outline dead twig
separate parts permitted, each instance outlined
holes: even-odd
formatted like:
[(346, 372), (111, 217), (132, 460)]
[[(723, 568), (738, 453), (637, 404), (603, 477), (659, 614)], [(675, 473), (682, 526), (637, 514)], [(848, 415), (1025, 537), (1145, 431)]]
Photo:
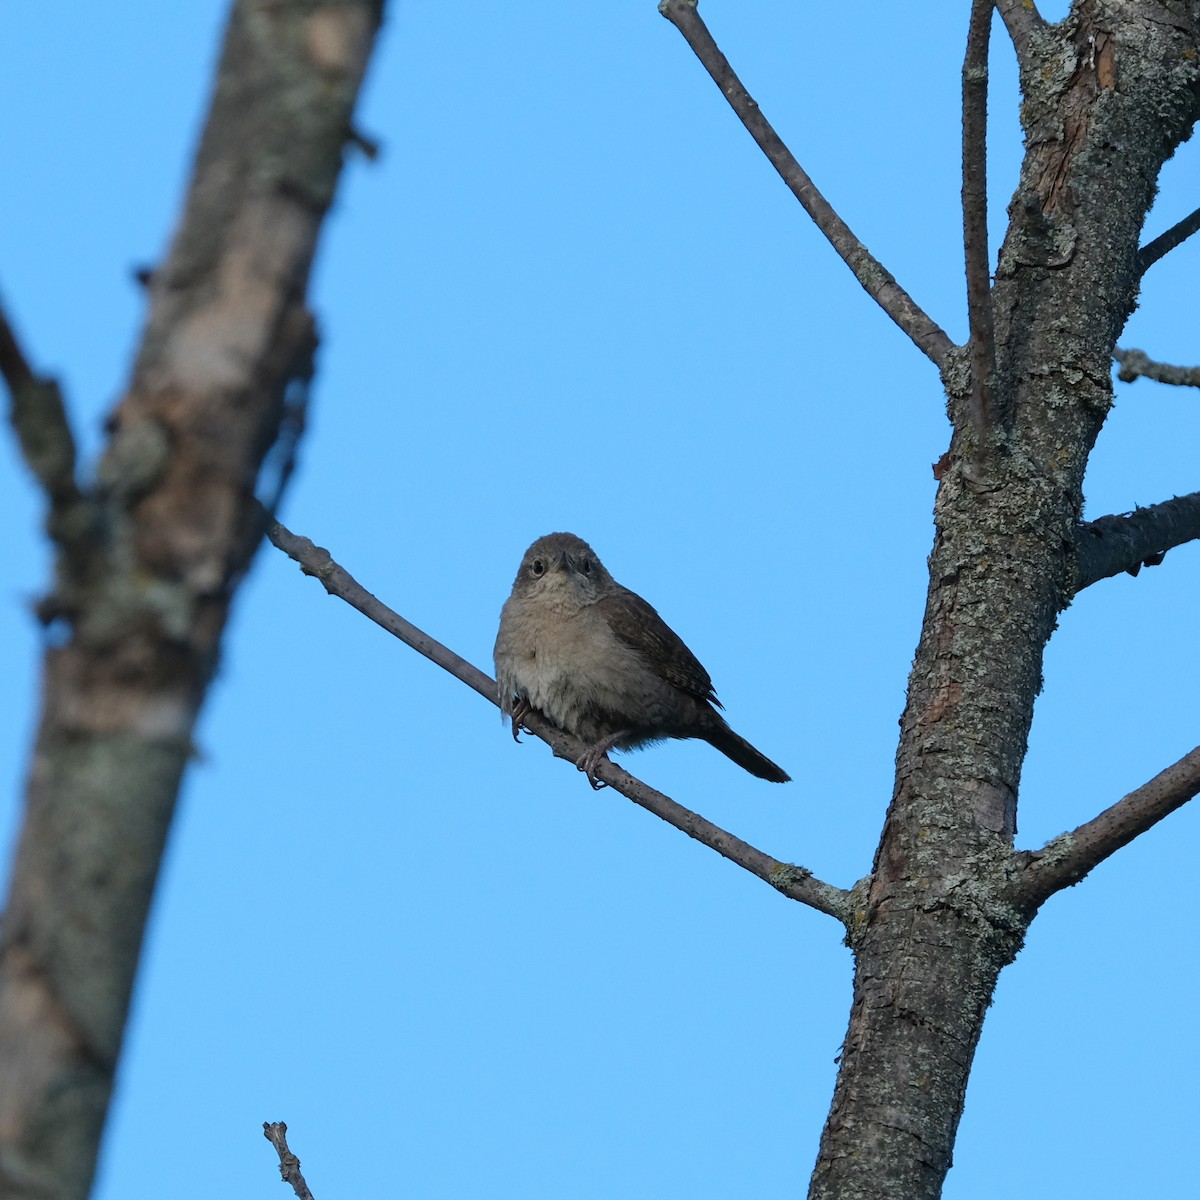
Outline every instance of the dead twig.
[(662, 0), (658, 11), (680, 31), (741, 121), (783, 180), (867, 292), (940, 371), (954, 345), (950, 338), (916, 303), (849, 228), (810, 179), (762, 113), (737, 76), (697, 12), (696, 0)]
[(281, 1180), (292, 1187), (299, 1200), (315, 1200), (300, 1170), (300, 1160), (290, 1149), (286, 1141), (287, 1125), (283, 1122), (265, 1122), (263, 1126), (264, 1135), (277, 1151), (280, 1162)]

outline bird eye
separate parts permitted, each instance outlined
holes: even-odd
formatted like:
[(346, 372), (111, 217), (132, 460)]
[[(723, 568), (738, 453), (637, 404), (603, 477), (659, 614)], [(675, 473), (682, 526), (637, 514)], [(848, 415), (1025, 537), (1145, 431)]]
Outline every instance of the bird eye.
[(531, 565), (531, 569), (532, 573), (535, 577), (539, 577), (543, 575), (545, 570), (545, 566), (544, 561), (540, 558), (535, 558)]
[(584, 557), (580, 563), (580, 569), (583, 574), (587, 575), (591, 573), (593, 565), (591, 558)]

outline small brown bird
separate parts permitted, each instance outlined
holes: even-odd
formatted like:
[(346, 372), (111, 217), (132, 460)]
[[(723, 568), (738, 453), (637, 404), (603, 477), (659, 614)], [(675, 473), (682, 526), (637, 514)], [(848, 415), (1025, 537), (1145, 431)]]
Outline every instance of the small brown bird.
[(494, 653), (501, 711), (510, 717), (515, 738), (522, 716), (532, 708), (591, 747), (576, 764), (596, 787), (595, 771), (610, 750), (634, 749), (664, 738), (702, 738), (753, 775), (774, 782), (789, 782), (790, 776), (732, 730), (716, 710), (720, 707), (707, 671), (649, 603), (614, 580), (585, 541), (570, 533), (554, 533), (538, 539), (525, 553), (510, 596), (503, 607)]

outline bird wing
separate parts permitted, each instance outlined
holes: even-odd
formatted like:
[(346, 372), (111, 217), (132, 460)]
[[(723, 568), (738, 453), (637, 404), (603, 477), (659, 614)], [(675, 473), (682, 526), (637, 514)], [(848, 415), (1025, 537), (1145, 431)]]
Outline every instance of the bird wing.
[(666, 623), (651, 605), (635, 593), (623, 588), (619, 592), (603, 597), (596, 604), (615, 636), (647, 659), (664, 680), (684, 692), (720, 707), (709, 674), (681, 639)]

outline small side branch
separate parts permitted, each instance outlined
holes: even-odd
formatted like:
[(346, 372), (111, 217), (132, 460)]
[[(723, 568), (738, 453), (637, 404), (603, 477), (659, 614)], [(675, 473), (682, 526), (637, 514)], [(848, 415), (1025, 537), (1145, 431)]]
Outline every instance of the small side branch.
[(1079, 882), (1098, 864), (1200, 793), (1200, 746), (1085, 824), (1051, 841), (1041, 850), (1027, 853), (1016, 896), (1020, 903), (1034, 910), (1056, 892)]
[(46, 530), (58, 551), (57, 587), (38, 606), (39, 617), (46, 623), (70, 608), (70, 582), (86, 577), (98, 551), (96, 499), (80, 490), (76, 479), (76, 445), (58, 382), (35, 373), (2, 306), (0, 306), (0, 370), (10, 395), (9, 418), (23, 456), (47, 499)]
[(970, 336), (971, 389), (970, 412), (976, 433), (982, 433), (992, 422), (991, 378), (996, 369), (988, 242), (986, 160), (988, 56), (993, 0), (973, 0), (962, 74), (962, 200), (965, 260)]
[(18, 439), (23, 456), (44, 490), (52, 506), (79, 496), (75, 478), (76, 449), (59, 387), (55, 381), (35, 374), (2, 307), (0, 307), (0, 369), (10, 394), (10, 420)]
[(1132, 382), (1142, 377), (1173, 386), (1200, 387), (1200, 367), (1182, 367), (1153, 361), (1140, 349), (1118, 349), (1112, 355), (1121, 366), (1117, 377), (1123, 382)]
[(1142, 566), (1158, 566), (1167, 550), (1200, 538), (1200, 492), (1195, 492), (1125, 514), (1108, 515), (1079, 526), (1075, 533), (1076, 573), (1076, 592), (1100, 580), (1125, 572), (1136, 576)]
[[(780, 893), (846, 923), (849, 911), (849, 893), (817, 879), (804, 868), (776, 860), (652, 788), (613, 763), (602, 762), (596, 776), (640, 806), (775, 887)], [(345, 601), (377, 624), (469, 686), (493, 704), (498, 704), (497, 686), (489, 676), (394, 612), (363, 588), (321, 547), (273, 522), (266, 531), (271, 542), (301, 566), (303, 572), (319, 580), (328, 593)], [(522, 718), (521, 724), (550, 746), (556, 756), (576, 763), (588, 749), (584, 743), (532, 714)]]
[(933, 363), (942, 370), (953, 344), (947, 334), (930, 318), (854, 234), (812, 182), (749, 95), (699, 15), (696, 0), (661, 0), (658, 11), (680, 31), (743, 124), (803, 207), (870, 296)]
[(996, 0), (995, 6), (1007, 29), (1019, 62), (1023, 66), (1027, 62), (1031, 37), (1035, 31), (1043, 27), (1045, 23), (1032, 0)]
[(1137, 266), (1139, 273), (1143, 274), (1155, 263), (1200, 229), (1200, 207), (1140, 249), (1137, 256)]
[(271, 1142), (279, 1156), (281, 1179), (292, 1187), (299, 1200), (315, 1200), (300, 1170), (300, 1159), (290, 1150), (286, 1139), (287, 1125), (283, 1122), (268, 1122), (263, 1124), (264, 1136)]

